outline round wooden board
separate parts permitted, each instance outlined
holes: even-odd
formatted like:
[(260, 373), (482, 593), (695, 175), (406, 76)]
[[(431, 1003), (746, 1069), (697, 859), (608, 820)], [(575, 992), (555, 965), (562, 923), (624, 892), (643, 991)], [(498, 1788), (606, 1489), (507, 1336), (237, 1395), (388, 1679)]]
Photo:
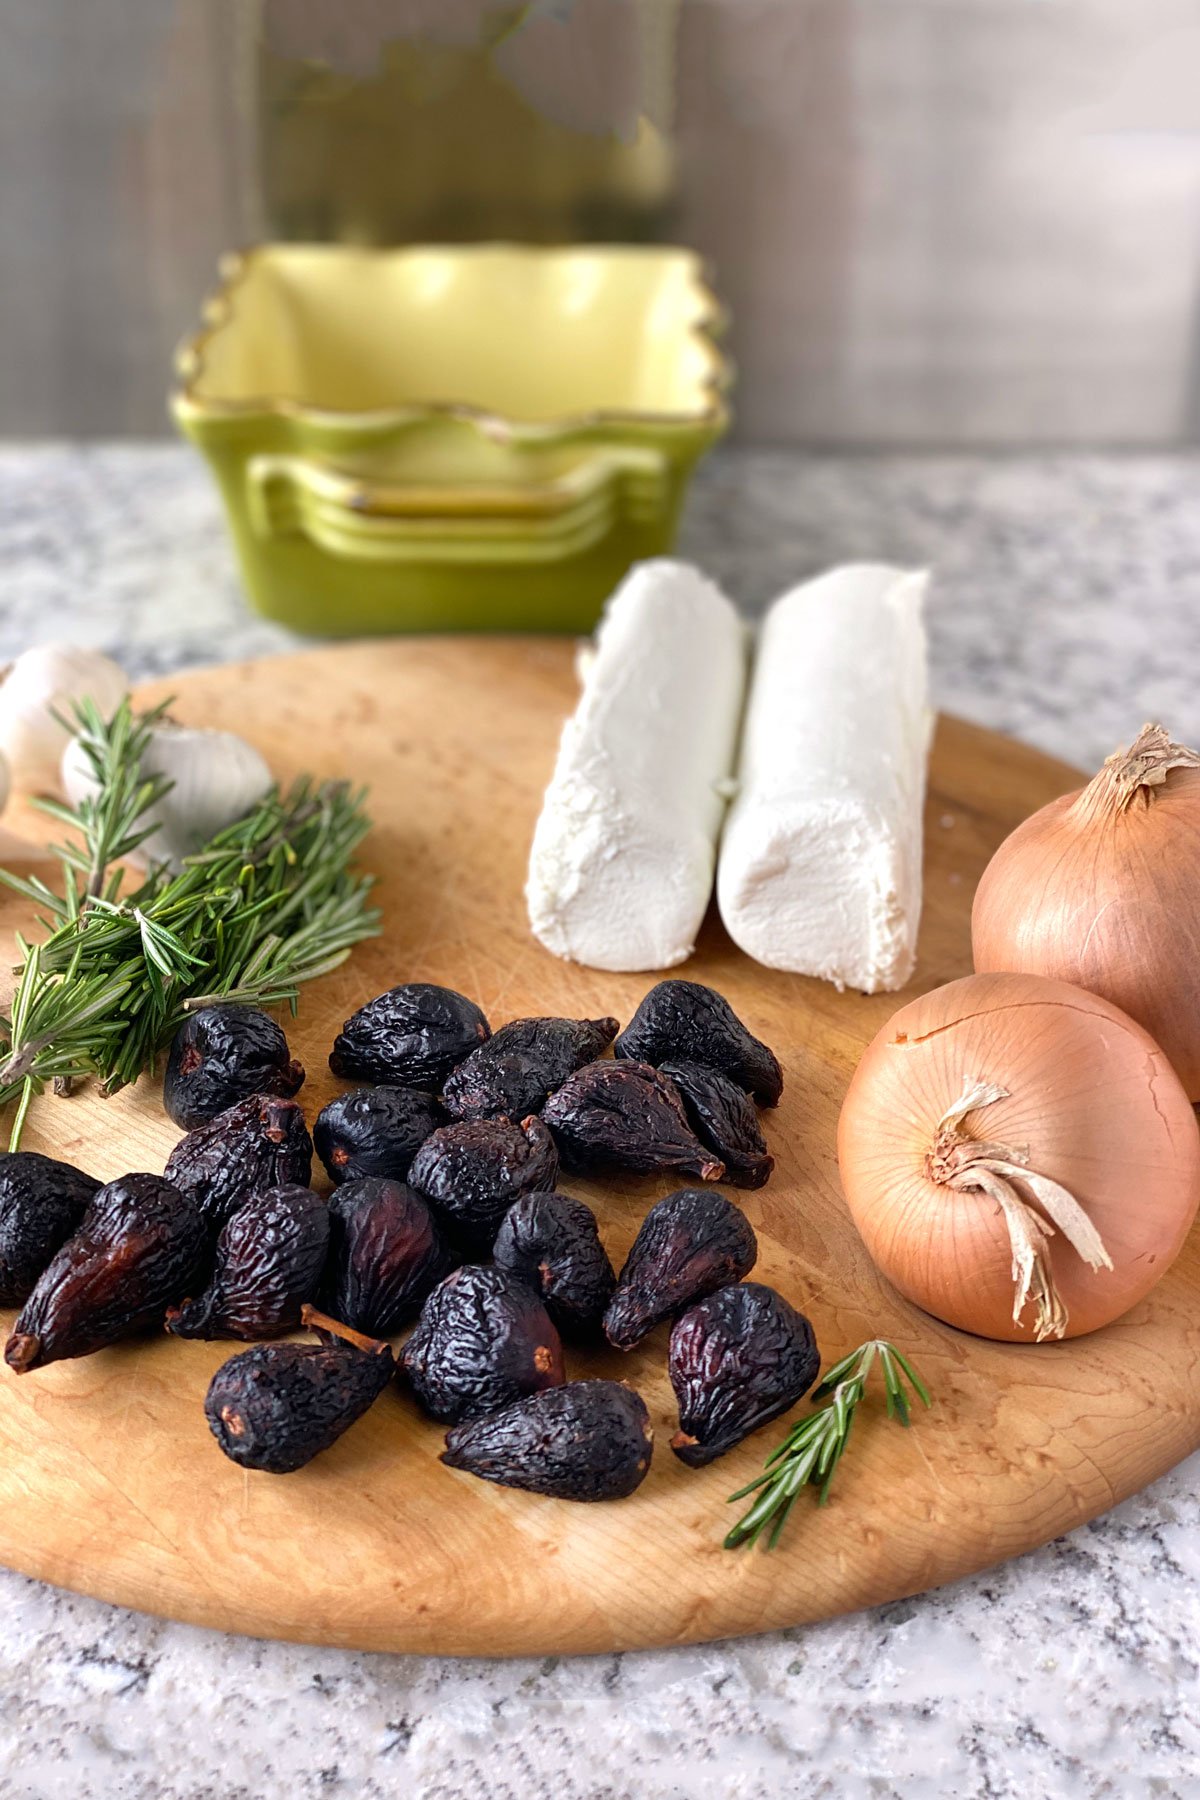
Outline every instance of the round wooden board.
[[(683, 1469), (665, 1447), (673, 1422), (662, 1330), (633, 1355), (572, 1356), (571, 1372), (627, 1376), (647, 1396), (660, 1442), (648, 1480), (630, 1501), (586, 1508), (496, 1488), (440, 1466), (441, 1433), (395, 1390), (310, 1468), (283, 1478), (241, 1472), (218, 1453), (200, 1410), (206, 1384), (231, 1346), (144, 1341), (23, 1377), (0, 1374), (0, 1561), (32, 1575), (139, 1609), (240, 1632), (380, 1650), (488, 1654), (603, 1651), (708, 1639), (804, 1622), (922, 1590), (1023, 1551), (1105, 1510), (1200, 1444), (1200, 1264), (1196, 1239), (1150, 1298), (1116, 1326), (1076, 1343), (1039, 1347), (991, 1345), (938, 1325), (898, 1298), (869, 1263), (843, 1206), (834, 1155), (838, 1106), (860, 1051), (898, 1003), (764, 970), (737, 953), (711, 917), (686, 974), (714, 984), (780, 1056), (788, 1085), (781, 1106), (764, 1117), (778, 1169), (766, 1190), (740, 1196), (761, 1242), (758, 1272), (811, 1315), (828, 1361), (874, 1333), (892, 1338), (915, 1357), (937, 1400), (906, 1433), (879, 1415), (862, 1420), (828, 1506), (801, 1505), (776, 1552), (725, 1552), (726, 1496), (756, 1473), (781, 1427), (770, 1427), (706, 1472)], [(176, 693), (182, 719), (238, 729), (256, 741), (282, 776), (306, 769), (370, 782), (377, 826), (364, 855), (379, 874), (386, 934), (305, 994), (292, 1044), (311, 1072), (303, 1095), (311, 1117), (335, 1089), (324, 1060), (337, 1024), (371, 994), (407, 978), (446, 982), (477, 998), (494, 1022), (533, 1012), (628, 1016), (653, 978), (605, 975), (556, 962), (527, 933), (522, 890), (526, 852), (563, 717), (573, 704), (572, 646), (565, 641), (475, 639), (378, 642), (190, 675), (149, 691)], [(1069, 769), (964, 723), (942, 720), (933, 753), (918, 983), (928, 988), (969, 970), (969, 907), (976, 879), (993, 848), (1022, 816), (1075, 782)], [(112, 1100), (47, 1098), (34, 1107), (25, 1144), (77, 1161), (102, 1176), (160, 1167), (175, 1137), (150, 1081)], [(650, 1202), (679, 1183), (572, 1184), (597, 1209), (607, 1244), (619, 1260)], [(0, 927), (22, 924), (21, 908), (7, 906)]]

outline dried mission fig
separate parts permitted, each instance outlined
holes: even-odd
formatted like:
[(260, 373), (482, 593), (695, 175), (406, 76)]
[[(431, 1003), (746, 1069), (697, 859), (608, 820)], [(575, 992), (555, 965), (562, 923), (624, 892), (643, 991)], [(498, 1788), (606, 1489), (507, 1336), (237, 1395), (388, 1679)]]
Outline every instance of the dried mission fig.
[(498, 1266), (530, 1283), (538, 1291), (553, 1322), (564, 1335), (585, 1338), (595, 1336), (616, 1282), (612, 1264), (600, 1241), (595, 1216), (584, 1203), (550, 1191), (524, 1195), (506, 1212), (495, 1240), (493, 1255)]
[(644, 1220), (618, 1278), (617, 1288), (604, 1317), (605, 1334), (615, 1347), (630, 1350), (659, 1323), (701, 1297), (742, 1279), (753, 1268), (758, 1254), (754, 1230), (739, 1208), (712, 1190), (683, 1189), (653, 1205)]
[(430, 1294), (402, 1353), (402, 1367), (422, 1408), (434, 1418), (450, 1423), (480, 1414), (498, 1411), (541, 1389), (561, 1385), (565, 1379), (560, 1338), (540, 1301), (527, 1284), (492, 1267), (468, 1266), (453, 1272)]
[(569, 1500), (590, 1502), (622, 1498), (632, 1493), (644, 1480), (651, 1462), (653, 1435), (647, 1410), (641, 1396), (621, 1382), (595, 1380), (570, 1383), (538, 1393), (501, 1411), (456, 1425), (447, 1435), (442, 1462), (496, 1483)]
[(482, 1255), (490, 1250), (502, 1215), (521, 1193), (552, 1189), (558, 1173), (558, 1156), (552, 1136), (540, 1119), (528, 1117), (520, 1126), (506, 1119), (459, 1121), (434, 1131), (416, 1155), (409, 1171), (409, 1183), (433, 1205), (460, 1242)]
[(742, 1088), (722, 1073), (695, 1062), (667, 1061), (660, 1064), (660, 1073), (672, 1081), (680, 1094), (687, 1118), (697, 1136), (725, 1164), (725, 1179), (733, 1185), (749, 1189), (763, 1187), (774, 1168), (774, 1160), (767, 1150), (754, 1104)]
[(583, 1173), (616, 1169), (647, 1173), (674, 1170), (706, 1180), (720, 1180), (725, 1166), (699, 1142), (687, 1121), (681, 1099), (672, 1084), (649, 1065), (633, 1062), (597, 1061), (574, 1073), (549, 1100), (542, 1112), (567, 1167)]
[(348, 1182), (335, 1191), (329, 1202), (330, 1246), (322, 1299), (326, 1310), (350, 1326), (373, 1336), (389, 1336), (408, 1323), (434, 1286), (452, 1269), (454, 1261), (428, 1205), (417, 1193), (399, 1181), (370, 1178)]
[(251, 1340), (281, 1335), (299, 1325), (302, 1305), (312, 1299), (322, 1274), (330, 1234), (327, 1204), (307, 1186), (280, 1186), (246, 1198), (230, 1214), (217, 1240), (213, 1278), (204, 1294), (167, 1310), (167, 1330), (180, 1337), (209, 1339), (227, 1337)]
[(224, 1453), (241, 1467), (281, 1474), (296, 1471), (334, 1443), (366, 1411), (391, 1380), (396, 1365), (389, 1345), (357, 1334), (305, 1306), (302, 1322), (318, 1334), (319, 1344), (280, 1342), (260, 1345), (231, 1357), (214, 1375), (205, 1400), (205, 1414), (213, 1434)]
[(5, 1348), (5, 1361), (19, 1373), (60, 1360), (87, 1355), (129, 1336), (162, 1326), (167, 1306), (194, 1286), (202, 1270), (209, 1236), (198, 1201), (159, 1176), (130, 1174), (99, 1189), (87, 1208), (79, 1228), (49, 1263), (21, 1312)]
[(33, 1152), (0, 1153), (0, 1306), (19, 1305), (27, 1299), (42, 1273), (62, 1244), (78, 1229), (88, 1205), (102, 1183), (71, 1165)]
[(614, 1056), (659, 1065), (668, 1059), (695, 1062), (725, 1074), (766, 1106), (777, 1105), (783, 1086), (779, 1062), (769, 1048), (751, 1035), (722, 995), (702, 984), (671, 978), (657, 984), (647, 993), (626, 1029), (615, 1039)]
[(249, 1195), (282, 1185), (309, 1186), (312, 1162), (312, 1145), (300, 1106), (293, 1100), (257, 1095), (240, 1102), (188, 1134), (175, 1146), (166, 1163), (166, 1178), (198, 1199), (213, 1231), (218, 1231), (234, 1208)]
[(180, 1026), (171, 1045), (163, 1083), (163, 1105), (170, 1119), (189, 1131), (251, 1095), (268, 1094), (289, 1099), (304, 1083), (305, 1071), (301, 1063), (291, 1058), (286, 1037), (279, 1024), (258, 1008), (224, 1002), (192, 1013)]
[(405, 1180), (418, 1148), (441, 1122), (440, 1110), (431, 1094), (398, 1086), (362, 1087), (333, 1099), (319, 1113), (313, 1131), (314, 1148), (334, 1184), (369, 1177)]
[(410, 983), (395, 987), (374, 998), (346, 1021), (328, 1059), (334, 1074), (347, 1079), (438, 1091), (448, 1074), (491, 1034), (488, 1022), (478, 1006), (453, 990), (427, 983)]
[(753, 1282), (724, 1288), (683, 1313), (671, 1332), (668, 1369), (679, 1407), (680, 1428), (671, 1441), (674, 1454), (691, 1466), (703, 1466), (729, 1451), (753, 1431), (784, 1413), (808, 1392), (816, 1378), (821, 1360), (810, 1322), (773, 1289)]
[(516, 1120), (540, 1111), (549, 1096), (578, 1068), (599, 1057), (617, 1035), (617, 1019), (577, 1020), (553, 1017), (537, 1017), (513, 1021), (500, 1028), (451, 1073), (443, 1089), (443, 1101), (449, 1113), (459, 1118), (507, 1116)]

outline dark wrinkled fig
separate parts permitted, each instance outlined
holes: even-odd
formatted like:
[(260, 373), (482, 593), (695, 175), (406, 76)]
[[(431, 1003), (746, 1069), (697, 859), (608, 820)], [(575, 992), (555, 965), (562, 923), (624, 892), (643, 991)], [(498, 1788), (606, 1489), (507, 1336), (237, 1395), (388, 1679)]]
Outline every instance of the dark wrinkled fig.
[(605, 1380), (578, 1381), (536, 1394), (498, 1413), (467, 1421), (449, 1430), (441, 1460), (449, 1466), (499, 1484), (570, 1500), (589, 1502), (626, 1498), (644, 1481), (651, 1462), (654, 1435), (642, 1397), (623, 1383)]
[(490, 1251), (501, 1217), (521, 1193), (552, 1190), (558, 1173), (558, 1155), (552, 1135), (539, 1118), (528, 1118), (519, 1125), (508, 1120), (472, 1120), (455, 1122), (434, 1132), (417, 1153), (409, 1172), (409, 1183), (436, 1207), (459, 1241), (481, 1254)]
[(644, 1220), (618, 1278), (617, 1288), (604, 1317), (604, 1332), (614, 1347), (631, 1349), (659, 1323), (695, 1301), (741, 1279), (751, 1271), (757, 1259), (757, 1241), (751, 1225), (739, 1208), (718, 1192), (685, 1188), (654, 1204)]
[(438, 1091), (451, 1071), (491, 1034), (487, 1019), (478, 1006), (453, 990), (423, 982), (397, 986), (373, 999), (346, 1021), (328, 1059), (334, 1075), (347, 1079)]
[(505, 1116), (518, 1119), (540, 1111), (548, 1098), (576, 1069), (598, 1058), (614, 1039), (619, 1028), (617, 1019), (577, 1020), (553, 1017), (540, 1017), (513, 1021), (501, 1027), (451, 1074), (442, 1092), (446, 1109), (457, 1118)]
[(22, 1309), (5, 1348), (5, 1361), (19, 1373), (65, 1359), (84, 1356), (127, 1337), (162, 1326), (167, 1306), (194, 1288), (203, 1271), (208, 1241), (207, 1223), (196, 1200), (156, 1174), (130, 1174), (97, 1190), (77, 1230), (51, 1260)]
[(313, 1128), (313, 1142), (317, 1154), (334, 1184), (367, 1177), (406, 1179), (415, 1153), (441, 1121), (442, 1115), (432, 1095), (417, 1090), (393, 1086), (363, 1087), (335, 1098), (322, 1109)]
[(690, 1466), (701, 1466), (728, 1452), (752, 1432), (789, 1409), (808, 1392), (816, 1378), (821, 1360), (810, 1322), (774, 1290), (761, 1284), (747, 1283), (722, 1289), (682, 1314), (672, 1330), (669, 1349), (669, 1373), (679, 1407), (680, 1428), (670, 1443), (675, 1454)]
[(722, 995), (704, 985), (680, 979), (668, 979), (659, 983), (646, 994), (629, 1024), (615, 1041), (614, 1056), (658, 1065), (668, 1060), (696, 1062), (725, 1074), (764, 1105), (773, 1106), (780, 1100), (783, 1084), (780, 1066), (772, 1051), (749, 1033)]
[(299, 1325), (302, 1305), (314, 1298), (323, 1270), (330, 1236), (327, 1204), (309, 1188), (292, 1185), (274, 1188), (244, 1199), (228, 1218), (216, 1243), (215, 1269), (209, 1286), (201, 1295), (167, 1311), (167, 1329), (180, 1337), (209, 1339), (227, 1337), (251, 1340), (281, 1335)]
[(78, 1228), (89, 1203), (102, 1184), (74, 1166), (33, 1152), (0, 1153), (0, 1306), (17, 1306), (26, 1300), (55, 1253)]
[(555, 1192), (525, 1194), (507, 1210), (496, 1237), (493, 1254), (496, 1265), (527, 1281), (537, 1289), (553, 1322), (564, 1336), (582, 1338), (595, 1337), (615, 1285), (615, 1272), (599, 1238), (596, 1217), (584, 1203)]
[(301, 1108), (295, 1101), (260, 1095), (242, 1101), (186, 1135), (171, 1152), (164, 1170), (168, 1179), (197, 1197), (214, 1233), (222, 1227), (231, 1212), (248, 1196), (281, 1185), (309, 1186), (312, 1167), (312, 1145)]
[(541, 1115), (552, 1132), (563, 1161), (570, 1170), (586, 1173), (616, 1169), (644, 1173), (675, 1171), (708, 1180), (720, 1180), (724, 1173), (724, 1164), (698, 1141), (686, 1117), (680, 1097), (672, 1084), (650, 1065), (632, 1062), (597, 1061), (576, 1072), (549, 1100)]
[(561, 1341), (544, 1307), (528, 1284), (496, 1268), (470, 1265), (453, 1272), (429, 1296), (402, 1353), (402, 1367), (421, 1407), (434, 1418), (449, 1423), (502, 1409), (535, 1392), (562, 1384), (565, 1379)]
[(432, 1289), (454, 1267), (454, 1259), (426, 1202), (407, 1185), (393, 1180), (368, 1178), (343, 1184), (329, 1200), (330, 1244), (323, 1291), (323, 1307), (351, 1327), (374, 1336), (389, 1336), (409, 1322)]
[(305, 1081), (304, 1065), (291, 1057), (283, 1029), (262, 1010), (240, 1004), (222, 1003), (193, 1012), (180, 1027), (171, 1043), (163, 1084), (163, 1105), (169, 1117), (183, 1129), (191, 1130), (252, 1095), (267, 1094), (289, 1099)]
[(725, 1075), (702, 1064), (668, 1060), (660, 1065), (660, 1072), (673, 1082), (683, 1101), (685, 1113), (698, 1138), (725, 1164), (725, 1180), (736, 1186), (752, 1189), (764, 1186), (774, 1167), (774, 1159), (768, 1152), (754, 1103), (742, 1088)]
[(204, 1410), (211, 1430), (223, 1452), (241, 1467), (280, 1474), (296, 1471), (338, 1440), (367, 1410), (392, 1379), (396, 1365), (390, 1346), (352, 1331), (305, 1306), (302, 1322), (319, 1335), (319, 1344), (284, 1342), (261, 1345), (234, 1356), (215, 1373), (207, 1393)]

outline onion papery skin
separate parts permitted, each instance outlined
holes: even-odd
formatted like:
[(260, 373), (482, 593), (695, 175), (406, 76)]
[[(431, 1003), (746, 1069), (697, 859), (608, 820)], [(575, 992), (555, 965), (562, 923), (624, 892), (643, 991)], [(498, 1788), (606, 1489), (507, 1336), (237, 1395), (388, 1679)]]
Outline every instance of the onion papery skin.
[(839, 1121), (839, 1163), (848, 1207), (871, 1258), (902, 1295), (938, 1318), (973, 1334), (1005, 1341), (1033, 1342), (1031, 1305), (1014, 1324), (1010, 1241), (1000, 1206), (984, 1193), (958, 1191), (931, 1180), (925, 1163), (940, 1121), (974, 1080), (1004, 1088), (1010, 1096), (969, 1114), (964, 1126), (971, 1137), (1005, 1144), (1027, 1153), (1030, 1168), (1067, 1187), (1099, 1231), (1115, 1267), (1094, 1272), (1057, 1232), (1047, 1249), (1051, 1271), (1069, 1316), (1065, 1336), (1077, 1337), (1115, 1320), (1146, 1295), (1179, 1255), (1200, 1201), (1200, 1130), (1182, 1085), (1164, 1054), (1143, 1029), (1108, 1001), (1064, 983), (1034, 976), (1004, 973), (966, 976), (902, 1007), (868, 1047), (850, 1086)]
[(1192, 1102), (1200, 1099), (1200, 769), (1179, 768), (1125, 810), (1105, 816), (1079, 809), (1080, 794), (1069, 794), (1040, 809), (1013, 832), (995, 853), (978, 886), (971, 917), (975, 971), (1021, 971), (1066, 981), (1109, 999), (1145, 1028), (1170, 1058)]

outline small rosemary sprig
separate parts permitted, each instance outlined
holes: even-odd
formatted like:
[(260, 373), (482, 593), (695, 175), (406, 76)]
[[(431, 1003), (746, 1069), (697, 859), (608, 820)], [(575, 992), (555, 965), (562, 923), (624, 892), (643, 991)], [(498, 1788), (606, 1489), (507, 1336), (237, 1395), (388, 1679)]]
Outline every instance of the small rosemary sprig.
[(37, 808), (78, 834), (80, 844), (71, 839), (54, 848), (67, 873), (66, 906), (72, 917), (78, 911), (79, 897), (94, 898), (110, 887), (115, 894), (122, 880), (121, 861), (133, 854), (154, 829), (154, 822), (145, 815), (171, 790), (171, 779), (158, 773), (143, 778), (140, 761), (150, 742), (153, 727), (166, 715), (170, 700), (137, 716), (126, 701), (107, 722), (93, 701), (85, 699), (76, 704), (73, 718), (54, 715), (76, 738), (98, 784), (95, 793), (85, 796), (75, 809), (44, 797), (33, 801)]
[(759, 1496), (724, 1539), (726, 1549), (754, 1543), (770, 1524), (767, 1547), (773, 1549), (801, 1490), (809, 1484), (819, 1487), (818, 1504), (825, 1504), (836, 1467), (845, 1451), (857, 1408), (864, 1395), (868, 1377), (877, 1357), (884, 1377), (887, 1413), (906, 1427), (910, 1422), (909, 1400), (904, 1387), (905, 1378), (927, 1408), (931, 1403), (929, 1393), (912, 1365), (895, 1346), (881, 1339), (868, 1340), (833, 1366), (813, 1391), (812, 1400), (827, 1402), (795, 1423), (767, 1461), (764, 1473), (730, 1497), (731, 1504), (755, 1492)]
[(98, 792), (75, 809), (53, 801), (39, 802), (41, 809), (75, 832), (75, 839), (56, 847), (64, 875), (61, 895), (42, 881), (0, 870), (0, 881), (35, 903), (46, 936), (34, 945), (17, 936), (21, 962), (10, 1015), (0, 1022), (0, 1103), (18, 1101), (9, 1147), (17, 1148), (30, 1102), (51, 1080), (61, 1090), (95, 1075), (110, 1095), (152, 1066), (190, 1009), (217, 999), (295, 1005), (299, 985), (340, 965), (356, 942), (378, 931), (378, 912), (367, 903), (372, 879), (351, 869), (352, 854), (369, 827), (361, 794), (342, 782), (297, 781), (284, 793), (273, 790), (245, 818), (224, 830), (174, 872), (160, 865), (127, 890), (122, 862), (154, 829), (149, 812), (171, 787), (163, 778), (143, 779), (139, 768), (150, 730), (165, 708), (136, 716), (126, 701), (109, 721), (85, 701), (73, 722), (98, 780)]

